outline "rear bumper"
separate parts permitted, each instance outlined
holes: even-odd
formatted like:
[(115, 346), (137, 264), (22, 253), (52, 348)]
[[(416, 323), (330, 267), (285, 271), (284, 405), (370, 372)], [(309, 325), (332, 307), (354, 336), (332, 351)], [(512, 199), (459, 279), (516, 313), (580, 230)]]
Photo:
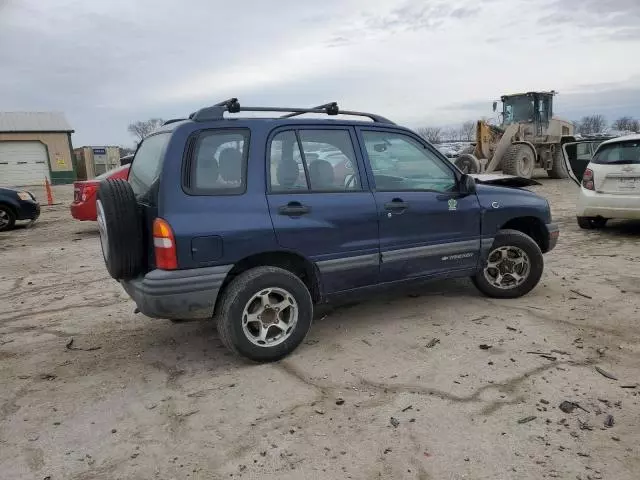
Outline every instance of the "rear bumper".
[(95, 199), (92, 204), (85, 202), (73, 202), (70, 206), (70, 210), (72, 217), (78, 220), (85, 221), (96, 221), (97, 217)]
[(130, 280), (120, 281), (125, 290), (136, 303), (139, 310), (145, 315), (155, 318), (178, 319), (193, 319), (210, 318), (213, 313), (218, 293), (232, 265), (219, 266), (195, 269), (170, 271), (154, 270), (143, 276)]
[(617, 219), (640, 219), (640, 195), (629, 195), (600, 193), (582, 188), (581, 189), (577, 205), (577, 216), (582, 217), (599, 217)]

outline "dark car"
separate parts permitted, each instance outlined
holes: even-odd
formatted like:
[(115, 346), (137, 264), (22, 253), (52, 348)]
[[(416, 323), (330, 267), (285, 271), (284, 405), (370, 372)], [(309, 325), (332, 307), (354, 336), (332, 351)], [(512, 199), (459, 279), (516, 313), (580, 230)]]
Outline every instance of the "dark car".
[[(151, 317), (175, 319), (215, 317), (222, 342), (232, 350), (257, 361), (271, 361), (287, 355), (300, 344), (310, 327), (315, 304), (439, 278), (470, 277), (481, 292), (491, 297), (512, 298), (524, 295), (537, 286), (543, 271), (543, 253), (555, 247), (559, 229), (552, 221), (548, 201), (530, 191), (478, 182), (458, 170), (444, 155), (417, 134), (378, 115), (339, 110), (336, 103), (313, 109), (242, 107), (233, 99), (193, 113), (188, 119), (169, 122), (142, 142), (133, 159), (128, 180), (104, 180), (100, 186), (97, 209), (102, 251), (109, 273), (122, 284), (141, 312)], [(317, 151), (340, 151), (349, 161), (353, 171), (343, 179)], [(278, 118), (235, 118), (231, 114), (244, 111), (287, 112)], [(373, 169), (371, 159), (382, 154), (403, 160), (387, 163), (384, 169)], [(365, 117), (373, 121), (358, 121), (335, 118), (337, 114)], [(299, 118), (303, 113), (324, 114), (334, 118)]]
[(4, 231), (13, 228), (15, 222), (25, 220), (33, 222), (40, 216), (40, 206), (35, 197), (32, 193), (24, 190), (18, 190), (0, 187), (0, 231)]

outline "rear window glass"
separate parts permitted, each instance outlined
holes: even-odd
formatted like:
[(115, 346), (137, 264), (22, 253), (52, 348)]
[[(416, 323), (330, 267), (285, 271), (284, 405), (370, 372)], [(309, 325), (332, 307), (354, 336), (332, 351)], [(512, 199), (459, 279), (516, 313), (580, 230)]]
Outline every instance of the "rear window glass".
[(145, 194), (158, 177), (160, 173), (165, 147), (170, 137), (170, 133), (161, 133), (146, 138), (142, 143), (136, 153), (130, 169), (128, 180), (135, 194), (140, 195)]
[(640, 141), (627, 141), (624, 142), (602, 145), (593, 158), (592, 162), (598, 164), (640, 164)]
[(248, 131), (240, 131), (218, 130), (205, 132), (200, 135), (197, 141), (191, 166), (191, 179), (189, 187), (196, 192), (215, 194), (239, 194), (245, 192), (246, 176), (246, 163), (248, 144)]

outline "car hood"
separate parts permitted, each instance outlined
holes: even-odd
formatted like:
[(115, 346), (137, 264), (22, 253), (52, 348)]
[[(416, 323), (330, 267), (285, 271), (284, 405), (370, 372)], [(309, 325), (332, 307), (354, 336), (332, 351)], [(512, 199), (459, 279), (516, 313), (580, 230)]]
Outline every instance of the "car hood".
[(507, 187), (520, 188), (529, 186), (542, 185), (535, 180), (511, 175), (501, 174), (471, 174), (469, 175), (475, 179), (476, 183)]
[(21, 190), (14, 189), (12, 188), (0, 187), (0, 194), (7, 194), (12, 193), (10, 194), (15, 194), (21, 191)]

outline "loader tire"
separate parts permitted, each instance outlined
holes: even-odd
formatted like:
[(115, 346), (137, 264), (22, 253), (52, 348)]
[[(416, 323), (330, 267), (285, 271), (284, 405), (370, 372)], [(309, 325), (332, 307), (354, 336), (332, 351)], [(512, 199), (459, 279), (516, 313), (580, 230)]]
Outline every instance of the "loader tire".
[(509, 147), (502, 160), (502, 171), (504, 174), (516, 176), (529, 179), (532, 177), (535, 166), (535, 154), (529, 146), (525, 144), (514, 144)]
[(479, 173), (480, 169), (480, 164), (477, 158), (473, 154), (469, 153), (465, 153), (460, 155), (454, 159), (454, 163), (459, 170), (463, 173), (468, 174), (475, 174)]
[(551, 168), (547, 172), (549, 178), (556, 179), (561, 179), (568, 178), (568, 174), (565, 167), (564, 162), (564, 158), (561, 145), (556, 145)]

